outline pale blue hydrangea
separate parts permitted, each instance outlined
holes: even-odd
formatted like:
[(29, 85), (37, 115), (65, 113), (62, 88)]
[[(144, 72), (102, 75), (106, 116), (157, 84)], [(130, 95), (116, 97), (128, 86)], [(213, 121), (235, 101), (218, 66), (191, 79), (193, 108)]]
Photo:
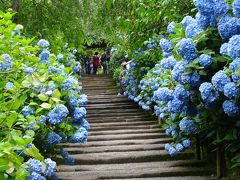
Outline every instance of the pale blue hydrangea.
[(234, 62), (230, 63), (230, 66), (229, 66), (232, 72), (232, 77), (233, 81), (237, 83), (240, 79), (240, 75), (236, 74), (236, 70), (240, 65), (240, 58), (236, 58), (236, 59), (232, 61)]
[(167, 52), (171, 52), (173, 48), (172, 42), (170, 40), (163, 38), (162, 38), (159, 43), (160, 47), (161, 47), (162, 51)]
[(173, 56), (170, 56), (170, 57), (162, 59), (161, 61), (161, 65), (163, 68), (172, 70), (176, 64), (177, 62)]
[(179, 152), (183, 151), (184, 148), (182, 144), (181, 143), (177, 143), (175, 149), (176, 147), (177, 152)]
[(240, 18), (240, 0), (235, 0), (232, 5), (233, 8), (233, 12), (235, 16)]
[(237, 116), (239, 113), (239, 108), (234, 100), (225, 100), (223, 104), (223, 109), (226, 114), (231, 117)]
[(45, 159), (46, 168), (44, 173), (46, 177), (47, 176), (50, 177), (55, 174), (56, 170), (56, 162), (51, 160), (52, 159), (49, 158)]
[(44, 125), (45, 124), (47, 120), (47, 116), (43, 115), (41, 115), (40, 118), (41, 119), (37, 122), (41, 125)]
[(38, 43), (36, 44), (39, 46), (43, 48), (49, 47), (50, 45), (50, 44), (47, 40), (43, 39), (40, 39)]
[(164, 146), (166, 151), (168, 151), (171, 146), (172, 148), (172, 145), (168, 143), (166, 143), (165, 146)]
[[(231, 37), (228, 44), (228, 55), (233, 58), (235, 58), (240, 57), (240, 35), (235, 35)], [(239, 34), (240, 32), (240, 26), (239, 27)], [(240, 23), (238, 24), (240, 25)]]
[(224, 91), (224, 87), (227, 83), (231, 82), (231, 80), (226, 74), (224, 71), (221, 70), (217, 72), (212, 78), (212, 83), (216, 90), (223, 92)]
[(230, 8), (228, 4), (227, 4), (225, 0), (214, 0), (215, 4), (214, 5), (214, 15), (217, 17), (221, 16), (227, 13)]
[(190, 24), (194, 23), (196, 20), (190, 16), (185, 16), (181, 22), (183, 26), (184, 30), (186, 30), (187, 26)]
[(154, 48), (154, 45), (150, 43), (146, 46), (150, 49)]
[(49, 134), (48, 132), (47, 143), (47, 147), (50, 147), (59, 143), (61, 143), (62, 137), (56, 133), (54, 132), (50, 132)]
[(220, 20), (218, 24), (218, 31), (222, 39), (228, 39), (235, 35), (239, 34), (240, 32), (240, 19), (236, 18), (237, 17), (232, 17), (232, 16), (228, 14), (224, 16), (220, 19)]
[(182, 101), (186, 100), (185, 101), (189, 99), (190, 93), (188, 90), (186, 90), (184, 86), (180, 84), (178, 84), (175, 88), (174, 93), (174, 97), (175, 97), (180, 100)]
[(26, 67), (25, 69), (24, 67), (24, 72), (28, 74), (26, 75), (32, 75), (34, 71), (35, 70), (31, 67)]
[(206, 16), (213, 14), (214, 12), (214, 7), (215, 3), (214, 5), (214, 0), (194, 0), (194, 3), (200, 13), (204, 15), (208, 15)]
[(214, 88), (212, 84), (207, 82), (205, 82), (201, 84), (199, 88), (200, 94), (201, 92), (201, 97), (206, 104), (209, 105), (210, 105), (216, 102), (219, 98), (219, 94)]
[(227, 83), (224, 87), (224, 95), (229, 98), (230, 98), (230, 99), (235, 97), (239, 97), (239, 89), (236, 85), (235, 83), (231, 82), (229, 83)]
[(39, 173), (35, 172), (33, 172), (29, 175), (31, 176), (27, 176), (26, 179), (27, 180), (46, 180), (46, 178)]
[(22, 114), (26, 117), (30, 115), (33, 115), (34, 113), (34, 108), (32, 108), (28, 106), (24, 106), (24, 108), (22, 110)]
[(74, 73), (79, 73), (81, 69), (81, 65), (80, 62), (76, 62), (73, 69), (73, 73), (76, 74)]
[(78, 84), (77, 83), (76, 79), (72, 76), (69, 76), (68, 78), (63, 81), (63, 85), (62, 90), (63, 91), (71, 89), (74, 84)]
[(172, 56), (172, 52), (163, 52), (163, 57), (165, 58), (169, 58), (167, 57)]
[(71, 54), (70, 57), (71, 59), (75, 59), (75, 55)]
[(199, 13), (197, 13), (195, 18), (197, 23), (198, 23), (199, 26), (203, 29), (207, 28), (210, 24), (210, 20), (209, 16), (206, 16)]
[(224, 43), (224, 45), (223, 43), (220, 49), (220, 54), (224, 55), (228, 55), (228, 43)]
[(74, 143), (85, 143), (87, 141), (88, 133), (86, 129), (82, 127), (80, 127), (75, 133), (73, 136), (69, 137), (69, 142)]
[(69, 112), (67, 108), (67, 107), (62, 104), (58, 104), (55, 108), (48, 113), (49, 120), (48, 120), (50, 124), (60, 124), (64, 118), (68, 116)]
[(80, 107), (75, 108), (75, 109), (73, 113), (73, 120), (77, 122), (77, 121), (81, 121), (82, 119), (86, 117), (87, 112), (85, 108), (83, 107), (78, 108)]
[(212, 61), (213, 61), (211, 56), (206, 54), (202, 54), (199, 58), (200, 58), (199, 61), (200, 66), (203, 66), (205, 68), (209, 67), (212, 63)]
[(181, 77), (183, 74), (187, 66), (187, 62), (185, 61), (179, 61), (181, 62), (177, 62), (173, 69), (171, 73), (172, 75), (172, 77), (175, 81), (180, 82), (181, 82)]
[(167, 87), (162, 87), (164, 88), (159, 88), (158, 90), (154, 92), (154, 97), (156, 100), (165, 101), (167, 102), (168, 101), (173, 99), (173, 91), (168, 89)]
[(185, 32), (187, 38), (191, 38), (195, 36), (196, 36), (202, 32), (203, 32), (203, 28), (200, 26), (199, 25), (195, 20), (194, 22), (190, 24), (186, 27)]
[(42, 63), (46, 63), (47, 65), (51, 62), (49, 60), (50, 54), (50, 52), (48, 50), (44, 49), (39, 55), (40, 62)]
[(60, 54), (57, 55), (57, 57), (58, 61), (59, 61), (63, 60), (64, 56), (64, 55), (60, 53)]
[(159, 118), (163, 119), (162, 120), (166, 119), (167, 116), (166, 113), (161, 113), (159, 116)]
[(187, 139), (183, 141), (182, 144), (184, 147), (185, 148), (189, 148), (191, 145), (191, 141), (188, 139)]
[(31, 159), (28, 163), (27, 161), (27, 165), (29, 166), (31, 172), (41, 173), (42, 169), (42, 165), (40, 161), (35, 159)]
[(197, 124), (192, 120), (185, 118), (184, 118), (180, 121), (179, 126), (180, 130), (187, 133), (188, 135), (195, 134), (197, 133), (198, 127), (197, 129)]
[(178, 48), (177, 53), (181, 55), (185, 60), (189, 62), (197, 58), (198, 56), (197, 51), (194, 44), (193, 40), (189, 38), (184, 38), (178, 42), (176, 46), (178, 46)]
[(168, 150), (169, 155), (172, 157), (176, 156), (177, 155), (177, 151), (172, 145)]
[(170, 34), (175, 34), (177, 33), (173, 30), (176, 26), (175, 22), (173, 22), (169, 23), (169, 25), (167, 27), (167, 32)]
[(2, 70), (7, 70), (11, 68), (12, 66), (12, 60), (10, 56), (11, 55), (6, 54), (2, 54), (1, 56), (3, 59), (4, 60), (0, 60), (0, 70), (1, 70), (4, 71)]
[(13, 83), (11, 82), (7, 82), (4, 88), (6, 90), (10, 89), (15, 87)]
[(184, 107), (184, 101), (182, 101), (176, 98), (174, 98), (174, 99), (168, 102), (168, 111), (172, 112), (173, 113), (181, 113)]

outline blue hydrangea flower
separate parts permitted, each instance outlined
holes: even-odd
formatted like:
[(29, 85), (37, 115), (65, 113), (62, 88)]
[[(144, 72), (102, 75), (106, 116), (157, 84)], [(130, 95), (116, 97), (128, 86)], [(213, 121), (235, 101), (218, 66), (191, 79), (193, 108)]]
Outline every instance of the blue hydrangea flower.
[(171, 146), (172, 148), (172, 145), (168, 143), (166, 143), (165, 146), (165, 150), (168, 151)]
[(191, 141), (188, 139), (187, 139), (183, 141), (182, 144), (184, 147), (185, 148), (189, 148), (191, 145)]
[(26, 177), (26, 180), (46, 180), (46, 178), (39, 173), (35, 172), (32, 172), (31, 175)]
[(162, 59), (161, 62), (161, 66), (166, 69), (171, 69), (172, 70), (176, 64), (177, 62), (173, 56), (170, 56), (170, 57)]
[(231, 82), (229, 83), (227, 83), (224, 87), (224, 95), (229, 98), (230, 98), (230, 99), (235, 97), (239, 97), (239, 89), (236, 85), (235, 83)]
[(171, 73), (172, 75), (172, 77), (175, 81), (180, 82), (181, 82), (181, 77), (183, 74), (187, 66), (187, 62), (185, 61), (179, 61), (181, 62), (177, 62), (173, 69)]
[(171, 146), (168, 150), (169, 155), (172, 157), (176, 156), (177, 154), (177, 150), (173, 147)]
[(71, 54), (70, 57), (71, 59), (75, 59), (75, 55)]
[(73, 157), (69, 156), (68, 157), (64, 159), (64, 164), (67, 165), (75, 165), (75, 159)]
[(223, 109), (226, 114), (231, 117), (233, 117), (239, 114), (239, 108), (234, 100), (225, 100), (223, 104)]
[(186, 28), (185, 33), (187, 38), (191, 38), (198, 35), (199, 33), (203, 32), (203, 28), (200, 26), (199, 25), (195, 20), (193, 23), (189, 24)]
[(184, 148), (182, 144), (181, 143), (177, 143), (175, 149), (176, 147), (177, 152), (179, 152), (183, 151)]
[(164, 87), (163, 88), (159, 88), (158, 90), (154, 92), (154, 98), (157, 100), (164, 101), (166, 102), (173, 99), (173, 91), (168, 89), (169, 88)]
[(204, 102), (208, 104), (206, 105), (210, 105), (214, 103), (219, 99), (219, 95), (217, 91), (216, 91), (211, 83), (205, 82), (201, 84), (199, 88), (199, 90), (201, 94), (201, 96)]
[(196, 71), (188, 75), (184, 75), (184, 73), (181, 77), (181, 83), (186, 84), (188, 84), (192, 86), (192, 87), (197, 86), (199, 85), (201, 81), (200, 76)]
[(24, 108), (22, 110), (22, 114), (26, 117), (30, 115), (33, 115), (34, 113), (34, 108), (32, 108), (28, 106), (24, 106)]
[(175, 34), (177, 33), (173, 30), (176, 26), (175, 22), (173, 22), (169, 23), (169, 25), (167, 27), (167, 33), (171, 34)]
[(224, 71), (221, 70), (217, 72), (212, 78), (212, 82), (213, 86), (217, 89), (216, 90), (223, 92), (224, 91), (224, 87), (227, 83), (231, 82), (231, 79), (226, 75)]
[(220, 54), (224, 55), (228, 55), (228, 43), (224, 43), (224, 45), (223, 43), (220, 49)]
[(12, 61), (11, 57), (7, 54), (3, 54), (0, 56), (4, 59), (1, 61), (0, 59), (0, 70), (6, 70), (11, 68), (12, 66)]
[(46, 63), (47, 65), (51, 62), (49, 60), (50, 54), (50, 52), (48, 50), (44, 49), (39, 55), (40, 62), (42, 63)]
[(48, 113), (49, 120), (48, 120), (50, 124), (60, 124), (62, 122), (63, 118), (67, 117), (69, 113), (68, 109), (67, 108), (67, 107), (62, 104), (58, 104), (53, 110)]
[(154, 45), (150, 43), (146, 46), (150, 49), (151, 49), (155, 46)]
[(162, 120), (166, 119), (166, 115), (167, 117), (166, 113), (161, 113), (159, 116), (159, 118), (163, 119)]
[(163, 52), (163, 57), (165, 58), (169, 58), (167, 57), (172, 56), (172, 52)]
[(31, 67), (26, 67), (28, 68), (24, 68), (24, 72), (28, 74), (26, 75), (32, 75), (34, 71), (35, 70)]
[(195, 19), (196, 17), (196, 21), (199, 26), (203, 29), (207, 28), (210, 24), (210, 20), (209, 16), (206, 16), (199, 13), (197, 13)]
[(162, 38), (159, 43), (162, 50), (162, 51), (167, 52), (171, 52), (173, 48), (172, 42), (164, 38)]
[(15, 87), (13, 83), (11, 82), (7, 82), (4, 88), (6, 90), (10, 89), (14, 87)]
[(76, 108), (77, 104), (77, 99), (75, 95), (72, 95), (70, 98), (68, 103), (71, 109), (74, 110)]
[(215, 4), (214, 5), (214, 0), (194, 0), (194, 3), (200, 13), (207, 16), (208, 15), (210, 15), (214, 13), (214, 8), (213, 8)]
[(73, 72), (74, 74), (80, 72), (81, 68), (80, 62), (76, 62), (74, 68), (73, 67)]
[(180, 84), (178, 84), (175, 88), (174, 93), (174, 97), (175, 97), (180, 100), (183, 101), (185, 101), (189, 99), (190, 93), (188, 90), (186, 90), (184, 86)]
[(192, 120), (186, 119), (188, 118), (183, 118), (180, 122), (179, 124), (180, 130), (187, 133), (189, 135), (198, 133), (197, 132), (197, 124)]
[(233, 12), (235, 16), (240, 18), (240, 0), (235, 0), (232, 5), (233, 11)]
[(183, 38), (182, 40), (177, 43), (178, 48), (177, 53), (181, 55), (183, 58), (189, 62), (193, 60), (198, 57), (198, 56), (193, 40), (189, 38)]
[(61, 143), (62, 137), (61, 136), (54, 132), (49, 132), (51, 133), (48, 133), (47, 143), (47, 147), (49, 147), (59, 143)]
[(36, 44), (39, 46), (43, 48), (49, 47), (50, 45), (50, 44), (47, 40), (43, 39), (40, 39), (38, 43)]
[(182, 101), (176, 98), (174, 98), (174, 99), (168, 102), (168, 110), (173, 113), (181, 113), (184, 107), (184, 101)]
[(229, 67), (232, 73), (235, 73), (236, 69), (240, 66), (240, 58), (237, 58), (233, 60), (234, 61), (230, 63)]
[(206, 54), (202, 54), (199, 58), (201, 58), (199, 60), (199, 64), (205, 68), (209, 67), (211, 65), (212, 61), (212, 57), (211, 56)]
[[(228, 55), (233, 58), (235, 58), (240, 57), (240, 35), (235, 35), (231, 37), (228, 44)], [(240, 21), (239, 23), (239, 34), (240, 32)]]
[(226, 0), (214, 0), (215, 4), (214, 5), (214, 15), (217, 17), (221, 16), (227, 13), (230, 8), (229, 5), (224, 1)]
[(68, 61), (69, 62), (65, 65), (68, 67), (72, 66), (73, 61), (72, 60)]
[(45, 159), (46, 167), (44, 174), (49, 177), (51, 177), (54, 173), (55, 175), (56, 167), (56, 162), (51, 160), (52, 159), (49, 158)]
[(220, 35), (222, 39), (228, 39), (235, 35), (239, 34), (240, 32), (240, 19), (236, 18), (237, 17), (232, 17), (232, 16), (228, 14), (224, 16), (220, 19), (220, 20), (218, 24), (218, 30)]
[(190, 23), (191, 24), (196, 21), (195, 19), (190, 16), (185, 16), (181, 22), (183, 26), (183, 27), (185, 31), (187, 27)]
[(60, 54), (57, 55), (58, 62), (59, 61), (61, 61), (64, 57), (64, 55), (60, 53)]
[(86, 113), (87, 113), (86, 109), (83, 107), (79, 108), (78, 106), (77, 109), (76, 107), (73, 113), (73, 118), (75, 122), (76, 120), (76, 122), (81, 120), (86, 117)]
[(42, 115), (41, 114), (40, 119), (38, 122), (39, 124), (44, 125), (46, 123), (47, 119), (48, 118), (44, 115)]
[(74, 143), (85, 143), (87, 141), (88, 133), (86, 129), (82, 127), (80, 127), (75, 133), (73, 136), (69, 137), (69, 142)]
[(31, 159), (27, 164), (29, 167), (31, 171), (32, 172), (41, 173), (42, 169), (42, 165), (40, 161), (35, 159)]
[(71, 88), (74, 84), (78, 84), (77, 83), (73, 76), (69, 76), (68, 78), (64, 80), (62, 90), (64, 91), (70, 89), (71, 89)]

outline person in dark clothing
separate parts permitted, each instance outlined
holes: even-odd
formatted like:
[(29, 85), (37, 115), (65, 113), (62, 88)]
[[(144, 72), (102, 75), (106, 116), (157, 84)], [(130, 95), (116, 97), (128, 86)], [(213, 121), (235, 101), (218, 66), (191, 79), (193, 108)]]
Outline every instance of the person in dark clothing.
[(97, 74), (97, 70), (100, 66), (100, 59), (98, 55), (98, 51), (97, 53), (96, 51), (93, 57), (93, 74)]
[(101, 58), (101, 65), (103, 66), (103, 70), (104, 74), (108, 74), (108, 62), (110, 61), (111, 53), (108, 51), (102, 55)]
[(90, 74), (91, 72), (91, 57), (88, 53), (88, 55), (86, 55), (84, 61), (86, 74)]

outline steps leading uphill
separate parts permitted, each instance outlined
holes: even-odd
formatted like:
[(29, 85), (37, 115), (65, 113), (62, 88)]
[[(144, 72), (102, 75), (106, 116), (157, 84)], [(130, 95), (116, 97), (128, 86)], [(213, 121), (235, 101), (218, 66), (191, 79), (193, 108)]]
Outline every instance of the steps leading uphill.
[(84, 180), (107, 179), (118, 179), (167, 180), (196, 180), (211, 179), (212, 172), (210, 167), (203, 161), (196, 160), (193, 151), (187, 151), (179, 154), (175, 157), (170, 157), (164, 149), (164, 144), (172, 140), (165, 135), (163, 130), (157, 124), (156, 118), (152, 118), (149, 114), (140, 109), (137, 105), (123, 96), (117, 96), (118, 91), (114, 86), (114, 82), (110, 76), (103, 75), (97, 76), (90, 75), (82, 77), (81, 81), (83, 85), (83, 92), (88, 95), (89, 102), (87, 106), (87, 119), (91, 126), (88, 142), (84, 145), (78, 144), (64, 144), (64, 149), (76, 159), (76, 165), (73, 166), (63, 165), (58, 166), (58, 173), (59, 179), (77, 179)]

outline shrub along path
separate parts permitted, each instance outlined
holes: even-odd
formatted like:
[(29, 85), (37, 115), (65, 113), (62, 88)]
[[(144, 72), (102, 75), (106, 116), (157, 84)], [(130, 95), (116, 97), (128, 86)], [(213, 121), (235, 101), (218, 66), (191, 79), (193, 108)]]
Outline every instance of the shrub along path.
[(91, 125), (90, 135), (87, 143), (83, 145), (77, 144), (65, 144), (64, 147), (76, 160), (76, 165), (72, 166), (62, 165), (58, 167), (59, 170), (58, 175), (60, 179), (79, 179), (83, 180), (98, 179), (148, 179), (187, 180), (210, 179), (211, 169), (202, 161), (198, 161), (194, 159), (194, 153), (190, 151), (178, 154), (174, 159), (168, 155), (164, 149), (164, 143), (168, 142), (169, 138), (165, 136), (163, 130), (158, 127), (156, 120), (152, 118), (148, 113), (144, 112), (135, 104), (123, 96), (117, 96), (117, 89), (114, 89), (114, 82), (110, 76), (84, 76), (82, 79), (84, 93), (88, 95), (89, 102), (87, 106), (87, 119)]

